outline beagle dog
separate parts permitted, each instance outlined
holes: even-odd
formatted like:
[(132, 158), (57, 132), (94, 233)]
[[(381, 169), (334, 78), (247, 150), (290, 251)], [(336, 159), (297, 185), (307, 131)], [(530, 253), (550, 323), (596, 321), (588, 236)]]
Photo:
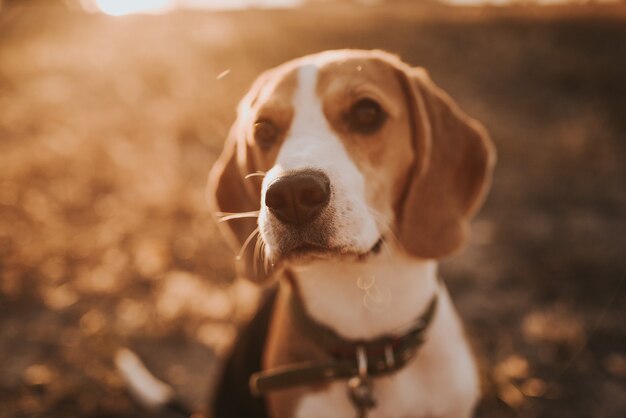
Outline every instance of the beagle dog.
[[(238, 254), (236, 263), (240, 275), (260, 283), (274, 277), (278, 289), (237, 345), (225, 369), (215, 403), (215, 418), (262, 416), (278, 418), (361, 417), (376, 418), (425, 417), (470, 418), (481, 392), (476, 367), (460, 322), (444, 286), (438, 280), (437, 261), (458, 251), (467, 239), (470, 220), (480, 207), (489, 187), (496, 154), (485, 128), (465, 114), (430, 78), (423, 68), (413, 68), (383, 51), (337, 50), (301, 57), (261, 74), (242, 101), (224, 150), (210, 173), (209, 186), (212, 210), (220, 217), (220, 229)], [(254, 399), (249, 389), (262, 396)]]

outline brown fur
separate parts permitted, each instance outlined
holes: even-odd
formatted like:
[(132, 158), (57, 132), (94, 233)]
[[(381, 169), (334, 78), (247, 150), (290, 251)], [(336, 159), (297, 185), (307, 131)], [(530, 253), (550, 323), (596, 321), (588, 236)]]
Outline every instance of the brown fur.
[[(310, 361), (320, 363), (328, 361), (328, 355), (323, 351), (294, 324), (291, 310), (289, 306), (292, 289), (288, 283), (282, 283), (277, 299), (272, 319), (263, 361), (265, 368), (270, 369), (282, 366)], [(297, 406), (297, 401), (305, 394), (324, 389), (325, 385), (313, 385), (315, 386), (300, 387), (274, 392), (267, 398), (270, 417), (292, 417)]]
[(427, 259), (438, 259), (450, 255), (461, 248), (465, 242), (470, 220), (480, 206), (490, 184), (493, 167), (495, 163), (495, 150), (485, 129), (476, 121), (465, 114), (450, 97), (435, 85), (424, 69), (405, 69), (404, 74), (408, 79), (416, 110), (413, 119), (415, 125), (413, 139), (415, 148), (428, 153), (427, 164), (415, 164), (414, 172), (410, 179), (409, 187), (398, 217), (398, 235), (406, 251), (417, 257)]
[[(239, 105), (237, 119), (231, 128), (224, 150), (211, 170), (208, 185), (208, 191), (212, 212), (237, 213), (255, 211), (260, 208), (261, 177), (245, 177), (249, 174), (269, 169), (272, 165), (279, 147), (273, 147), (271, 152), (264, 152), (255, 146), (252, 130), (255, 122), (261, 118), (270, 118), (277, 123), (280, 133), (278, 140), (282, 140), (288, 131), (293, 113), (291, 106), (291, 100), (296, 84), (295, 74), (291, 66), (283, 66), (266, 72), (257, 79), (246, 96)], [(236, 263), (237, 271), (239, 275), (259, 282), (272, 274), (272, 266), (264, 263), (262, 257), (255, 256), (257, 237), (253, 237)], [(219, 223), (220, 228), (234, 252), (239, 253), (247, 240), (256, 228), (256, 218), (242, 218)]]
[[(379, 51), (337, 51), (290, 62), (262, 75), (240, 105), (238, 115), (223, 153), (212, 172), (210, 186), (214, 191), (213, 210), (227, 212), (239, 212), (257, 210), (260, 204), (260, 178), (244, 179), (247, 173), (271, 168), (280, 146), (265, 154), (256, 147), (250, 133), (257, 117), (266, 115), (278, 124), (283, 138), (287, 135), (294, 111), (291, 104), (296, 85), (296, 69), (303, 60), (315, 60), (318, 65), (317, 91), (328, 123), (341, 139), (349, 155), (365, 177), (367, 204), (384, 217), (408, 254), (421, 259), (438, 259), (449, 255), (463, 246), (467, 234), (468, 222), (480, 205), (489, 185), (496, 154), (487, 134), (480, 124), (463, 113), (453, 101), (431, 81), (425, 70), (408, 66), (392, 55)], [(263, 363), (270, 368), (305, 361), (325, 360), (326, 355), (300, 333), (291, 320), (287, 304), (289, 288), (283, 283), (274, 312)], [(347, 109), (362, 96), (378, 100), (388, 115), (388, 120), (378, 132), (363, 138), (349, 132), (343, 118)], [(273, 394), (270, 398), (271, 416), (292, 416), (298, 398), (305, 393), (303, 389), (292, 389)], [(230, 238), (234, 249), (238, 250), (256, 226), (255, 219), (233, 220), (223, 229)], [(239, 272), (246, 277), (259, 280), (269, 276), (271, 272), (254, 263), (253, 250), (254, 245), (250, 245), (240, 263)], [(321, 388), (306, 388), (307, 393)]]

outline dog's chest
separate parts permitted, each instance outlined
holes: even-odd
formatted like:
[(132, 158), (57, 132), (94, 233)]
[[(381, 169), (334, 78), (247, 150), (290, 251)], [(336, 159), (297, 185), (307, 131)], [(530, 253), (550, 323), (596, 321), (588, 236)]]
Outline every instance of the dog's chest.
[[(298, 283), (307, 312), (317, 321), (331, 328), (344, 338), (370, 340), (390, 332), (402, 332), (405, 326), (413, 321), (426, 307), (434, 294), (438, 294), (438, 307), (425, 336), (425, 341), (413, 359), (399, 371), (391, 375), (373, 378), (373, 393), (378, 405), (367, 414), (367, 418), (460, 418), (469, 417), (479, 394), (479, 387), (474, 363), (458, 319), (445, 288), (437, 283), (435, 263), (417, 263), (397, 253), (390, 251), (366, 263), (355, 264), (341, 263), (318, 263), (315, 268), (296, 270)], [(358, 413), (349, 399), (346, 380), (338, 380), (318, 390), (300, 390), (288, 413), (278, 415), (302, 418), (341, 417), (356, 417)], [(281, 341), (275, 341), (275, 346), (294, 347), (286, 331)], [(285, 365), (277, 350), (269, 361), (270, 366)], [(368, 298), (383, 301), (378, 305), (367, 304)], [(306, 359), (306, 352), (301, 352), (297, 357)]]

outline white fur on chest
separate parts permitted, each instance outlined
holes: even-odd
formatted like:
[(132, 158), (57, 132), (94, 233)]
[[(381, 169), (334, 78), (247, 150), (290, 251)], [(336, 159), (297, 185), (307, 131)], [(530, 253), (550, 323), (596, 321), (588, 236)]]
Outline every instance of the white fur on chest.
[(306, 266), (293, 268), (307, 310), (312, 317), (332, 328), (342, 336), (349, 339), (369, 339), (396, 331), (400, 331), (418, 317), (437, 290), (436, 265), (435, 261), (420, 261), (405, 255), (384, 243), (381, 253), (371, 257), (367, 261), (323, 260)]
[[(439, 302), (437, 312), (427, 333), (425, 342), (414, 359), (400, 371), (392, 375), (374, 379), (374, 394), (378, 402), (377, 407), (368, 413), (368, 418), (436, 417), (465, 418), (470, 417), (480, 392), (476, 369), (460, 323), (445, 288), (439, 286), (436, 277), (436, 264), (432, 262), (419, 262), (386, 247), (381, 254), (364, 263), (349, 263), (337, 261), (319, 262), (305, 268), (296, 269), (297, 280), (309, 314), (347, 338), (373, 338), (403, 328), (423, 312), (434, 292), (439, 291)], [(323, 390), (309, 394), (300, 400), (296, 413), (296, 418), (346, 417), (355, 416), (355, 411), (347, 396), (346, 381), (342, 380), (333, 383)], [(364, 291), (356, 283), (365, 275), (375, 278), (377, 285), (388, 290), (391, 298), (386, 310), (374, 311), (364, 303)]]

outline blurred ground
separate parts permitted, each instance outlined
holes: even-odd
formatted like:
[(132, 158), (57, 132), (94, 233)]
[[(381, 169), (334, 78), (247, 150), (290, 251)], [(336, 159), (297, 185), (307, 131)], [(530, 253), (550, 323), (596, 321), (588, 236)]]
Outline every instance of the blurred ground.
[(625, 274), (626, 83), (626, 7), (533, 8), (356, 8), (216, 13), (177, 13), (156, 17), (110, 17), (69, 12), (61, 7), (9, 6), (0, 13), (0, 417), (145, 417), (128, 396), (112, 364), (113, 353), (121, 344), (133, 347), (159, 376), (174, 383), (190, 404), (200, 407), (206, 402), (212, 379), (239, 323), (254, 305), (255, 289), (247, 283), (233, 282), (232, 259), (208, 214), (203, 194), (206, 174), (221, 148), (237, 102), (259, 71), (306, 53), (341, 47), (383, 48), (400, 54), (407, 62), (427, 67), (436, 81), (489, 128), (499, 151), (499, 163), (490, 197), (475, 224), (472, 244), (462, 255), (444, 263), (443, 272), (481, 360), (487, 393), (479, 417), (626, 417), (626, 295), (619, 285)]

